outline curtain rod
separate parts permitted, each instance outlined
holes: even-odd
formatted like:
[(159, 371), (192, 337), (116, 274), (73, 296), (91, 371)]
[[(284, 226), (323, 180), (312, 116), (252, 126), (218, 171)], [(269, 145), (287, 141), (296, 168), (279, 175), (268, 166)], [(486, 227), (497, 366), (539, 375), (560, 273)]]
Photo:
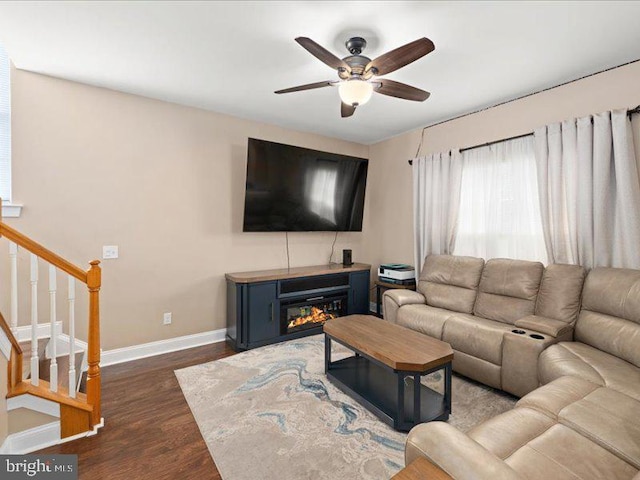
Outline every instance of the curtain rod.
[[(498, 143), (515, 139), (522, 138), (533, 135), (533, 132), (501, 139), (486, 143), (460, 149), (461, 153), (465, 151), (488, 146)], [(630, 119), (632, 115), (636, 114), (640, 114), (640, 105), (639, 105), (633, 109), (629, 109), (627, 114)], [(413, 165), (413, 158), (407, 161), (409, 165)], [(425, 127), (422, 132), (424, 135), (424, 130), (428, 127)], [(422, 138), (421, 140), (420, 147), (422, 143)]]
[[(533, 132), (524, 134), (510, 137), (501, 139), (486, 143), (468, 147), (460, 149), (460, 153), (470, 150), (474, 149), (488, 146), (502, 142), (512, 140), (529, 136), (533, 135)], [(413, 159), (408, 160), (409, 165), (413, 165)]]

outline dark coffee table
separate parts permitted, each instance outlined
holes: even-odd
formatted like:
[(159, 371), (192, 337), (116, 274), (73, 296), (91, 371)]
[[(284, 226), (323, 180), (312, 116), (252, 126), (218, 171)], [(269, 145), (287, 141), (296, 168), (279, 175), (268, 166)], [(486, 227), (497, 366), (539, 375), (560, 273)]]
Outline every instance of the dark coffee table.
[[(351, 315), (330, 320), (324, 324), (325, 342), (325, 373), (331, 382), (364, 405), (382, 420), (397, 430), (408, 431), (416, 424), (435, 420), (447, 420), (451, 411), (451, 366), (453, 351), (449, 344), (369, 315)], [(420, 383), (421, 377), (439, 370), (444, 370), (444, 394), (437, 392)], [(335, 361), (331, 361), (331, 346), (332, 340), (355, 352), (355, 356)]]

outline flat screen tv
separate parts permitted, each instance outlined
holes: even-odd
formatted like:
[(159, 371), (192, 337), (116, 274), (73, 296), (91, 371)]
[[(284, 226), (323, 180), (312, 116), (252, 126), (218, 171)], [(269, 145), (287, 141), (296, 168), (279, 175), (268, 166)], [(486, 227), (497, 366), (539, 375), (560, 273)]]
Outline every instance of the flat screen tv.
[(368, 164), (367, 159), (319, 151), (250, 138), (248, 144), (248, 152), (243, 231), (248, 232), (327, 231), (362, 231), (362, 226), (365, 190)]

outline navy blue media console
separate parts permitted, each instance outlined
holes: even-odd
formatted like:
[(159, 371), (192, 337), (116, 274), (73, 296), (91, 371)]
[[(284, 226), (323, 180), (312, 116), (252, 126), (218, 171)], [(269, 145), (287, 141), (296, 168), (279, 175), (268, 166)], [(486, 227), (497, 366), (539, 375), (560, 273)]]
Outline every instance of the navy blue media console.
[(226, 274), (227, 288), (227, 341), (237, 350), (244, 350), (295, 338), (322, 333), (322, 326), (326, 320), (352, 314), (365, 314), (369, 313), (370, 265), (356, 264), (346, 267), (340, 264)]

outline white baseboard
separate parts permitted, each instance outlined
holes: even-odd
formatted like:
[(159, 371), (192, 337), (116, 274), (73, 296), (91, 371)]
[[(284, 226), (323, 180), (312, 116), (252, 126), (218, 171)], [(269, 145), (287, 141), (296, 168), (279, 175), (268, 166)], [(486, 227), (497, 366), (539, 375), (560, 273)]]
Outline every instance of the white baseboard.
[(0, 448), (0, 453), (5, 454), (25, 454), (39, 450), (60, 443), (61, 439), (60, 422), (52, 422), (47, 424), (17, 433), (8, 436), (3, 444)]
[(108, 366), (172, 352), (204, 345), (220, 342), (225, 340), (226, 332), (226, 328), (211, 331), (164, 340), (104, 351), (101, 354), (100, 366)]
[(11, 411), (20, 408), (25, 408), (55, 417), (60, 417), (60, 404), (56, 402), (48, 400), (29, 394), (25, 394), (7, 399), (7, 411)]

